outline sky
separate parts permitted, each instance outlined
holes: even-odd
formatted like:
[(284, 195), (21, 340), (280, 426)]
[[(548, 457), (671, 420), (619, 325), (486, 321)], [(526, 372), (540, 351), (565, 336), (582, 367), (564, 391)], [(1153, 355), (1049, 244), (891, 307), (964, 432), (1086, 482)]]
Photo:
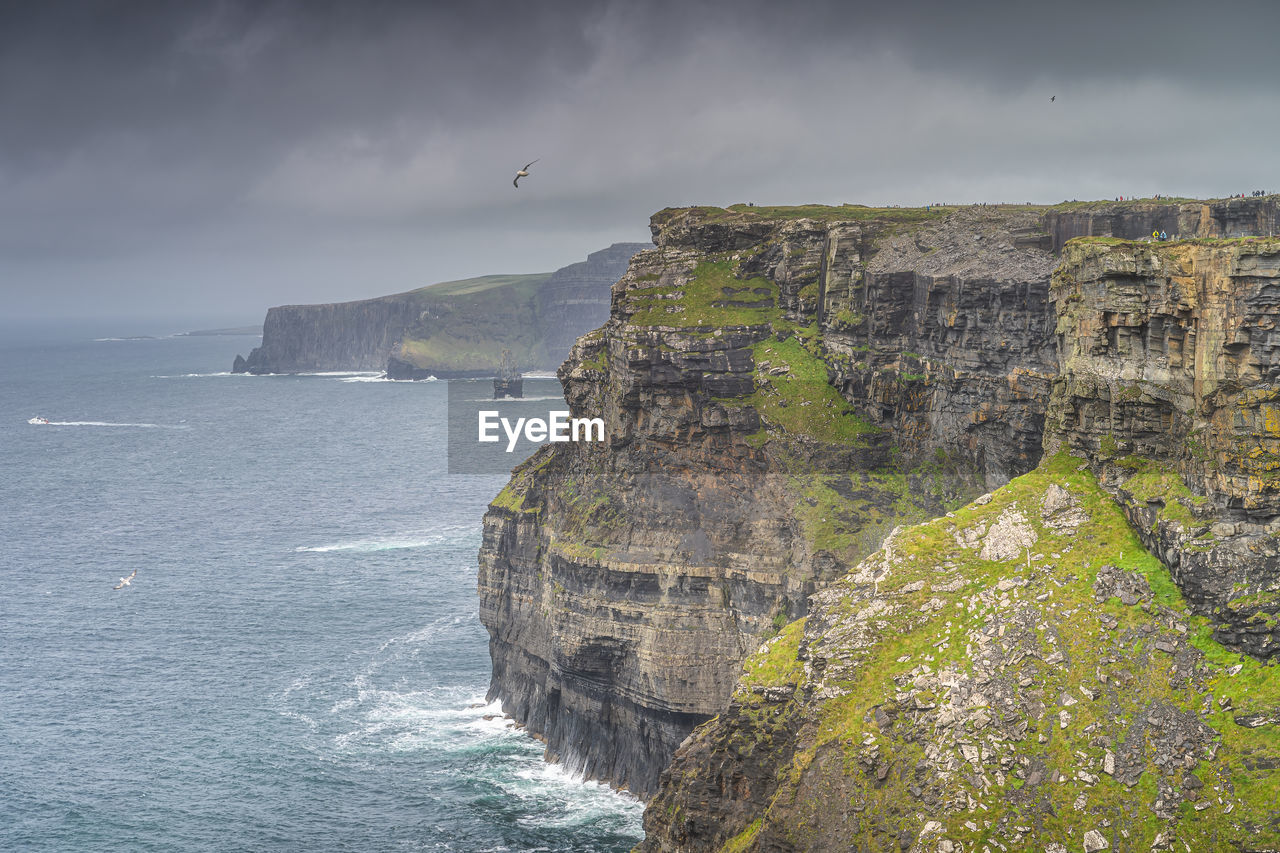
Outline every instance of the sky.
[[(258, 323), (269, 306), (366, 298), (474, 275), (550, 271), (616, 241), (649, 241), (648, 217), (664, 207), (686, 205), (852, 203), (875, 205), (1084, 199), (1164, 193), (1208, 198), (1280, 186), (1280, 2), (1077, 2), (669, 2), (658, 0), (465, 3), (303, 0), (192, 2), (0, 0), (0, 322), (82, 319)], [(529, 177), (512, 187), (515, 170), (537, 157)]]

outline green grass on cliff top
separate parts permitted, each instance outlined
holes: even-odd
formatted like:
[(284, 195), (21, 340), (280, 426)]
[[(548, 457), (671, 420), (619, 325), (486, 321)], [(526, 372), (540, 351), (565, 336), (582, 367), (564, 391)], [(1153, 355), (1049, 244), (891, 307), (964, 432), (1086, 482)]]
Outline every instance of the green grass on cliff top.
[[(812, 219), (824, 221), (862, 221), (877, 220), (900, 223), (923, 222), (941, 218), (955, 211), (977, 206), (973, 204), (957, 204), (940, 206), (894, 207), (873, 207), (855, 204), (831, 205), (816, 204), (787, 206), (755, 206), (744, 204), (736, 204), (723, 208), (712, 206), (692, 206), (688, 208), (668, 208), (656, 213), (654, 219), (659, 223), (684, 210), (697, 212), (706, 222), (735, 222), (739, 221)], [(986, 205), (991, 210), (1020, 210), (1067, 211), (1097, 209), (1109, 207), (1172, 206), (1187, 203), (1228, 201), (1228, 199), (1199, 199), (1184, 197), (1135, 198), (1122, 201), (1107, 199), (1065, 201), (1054, 204), (995, 203)]]
[(534, 274), (521, 274), (489, 275), (466, 279), (442, 282), (415, 289), (409, 293), (433, 297), (460, 296), (479, 293), (497, 288), (504, 288), (516, 285), (541, 285), (550, 278), (551, 273), (538, 273)]
[(725, 208), (709, 206), (697, 206), (689, 208), (668, 208), (656, 214), (655, 218), (659, 220), (682, 210), (692, 210), (700, 214), (706, 222), (728, 222), (752, 220), (782, 220), (813, 219), (827, 221), (855, 221), (878, 220), (897, 222), (919, 222), (942, 218), (957, 208), (934, 207), (928, 210), (924, 207), (871, 207), (849, 204), (834, 206), (816, 204), (792, 206), (751, 206), (744, 204), (735, 204)]
[[(988, 740), (980, 727), (961, 734), (961, 741), (988, 746), (1072, 779), (1069, 784), (1043, 782), (1033, 790), (1010, 771), (998, 777), (955, 772), (946, 783), (953, 790), (966, 790), (981, 808), (927, 816), (943, 823), (942, 837), (964, 842), (964, 850), (982, 850), (1000, 825), (1034, 825), (1038, 842), (1077, 840), (1107, 817), (1112, 849), (1147, 851), (1164, 824), (1153, 816), (1157, 774), (1173, 775), (1176, 791), (1192, 771), (1179, 766), (1158, 768), (1152, 748), (1141, 744), (1146, 770), (1133, 788), (1099, 770), (1105, 751), (1119, 752), (1155, 707), (1172, 707), (1216, 731), (1217, 757), (1195, 768), (1211, 799), (1204, 812), (1179, 799), (1176, 838), (1194, 850), (1236, 849), (1228, 839), (1246, 839), (1280, 846), (1280, 776), (1270, 768), (1280, 757), (1280, 732), (1275, 725), (1249, 729), (1234, 722), (1236, 714), (1280, 710), (1280, 670), (1224, 648), (1214, 640), (1208, 619), (1191, 614), (1164, 566), (1147, 551), (1120, 511), (1078, 459), (1062, 453), (992, 494), (990, 501), (903, 531), (894, 542), (892, 568), (877, 589), (897, 607), (878, 616), (876, 639), (869, 647), (839, 647), (822, 654), (848, 654), (857, 664), (841, 695), (816, 705), (816, 733), (780, 771), (781, 787), (760, 822), (748, 827), (752, 838), (771, 826), (804, 847), (806, 817), (833, 806), (805, 799), (804, 790), (823, 790), (817, 778), (831, 767), (817, 758), (833, 746), (845, 750), (845, 774), (856, 787), (861, 812), (884, 815), (910, 813), (916, 776), (906, 771), (924, 758), (924, 746), (910, 728), (880, 730), (873, 709), (893, 701), (903, 676), (917, 669), (972, 671), (972, 638), (981, 632), (997, 642), (1018, 612), (1036, 613), (1038, 653), (1008, 665), (1008, 678), (1026, 672), (1047, 706), (1020, 741)], [(800, 643), (790, 627), (766, 649), (746, 661), (735, 698), (752, 706), (763, 701), (752, 689), (796, 683), (798, 662), (785, 659)], [(966, 529), (984, 531), (1003, 513), (1017, 509), (1033, 528), (1037, 541), (1016, 559), (991, 562), (957, 540)], [(1092, 584), (1104, 563), (1147, 577), (1154, 596), (1153, 609), (1094, 599)], [(1067, 488), (1086, 516), (1077, 530), (1060, 533), (1042, 522), (1041, 503), (1051, 483)], [(1200, 652), (1204, 693), (1189, 688), (1170, 672), (1171, 657), (1153, 645), (1182, 637)], [(883, 785), (872, 784), (858, 757), (865, 744), (875, 742), (895, 768)], [(867, 604), (851, 597), (841, 605), (850, 621)], [(1044, 658), (1055, 649), (1066, 658), (1063, 666), (1048, 665)], [(1092, 784), (1075, 780), (1082, 767), (1099, 777)], [(1011, 579), (1020, 584), (999, 592), (997, 582)], [(926, 818), (910, 818), (913, 836)], [(1070, 719), (1060, 726), (1058, 710), (1069, 709)], [(924, 699), (944, 703), (945, 694)]]
[(411, 292), (429, 313), (407, 332), (394, 355), (422, 369), (466, 371), (496, 369), (501, 362), (502, 350), (509, 348), (518, 366), (525, 368), (551, 366), (537, 328), (537, 292), (551, 274), (530, 275), (494, 275), (437, 284)]

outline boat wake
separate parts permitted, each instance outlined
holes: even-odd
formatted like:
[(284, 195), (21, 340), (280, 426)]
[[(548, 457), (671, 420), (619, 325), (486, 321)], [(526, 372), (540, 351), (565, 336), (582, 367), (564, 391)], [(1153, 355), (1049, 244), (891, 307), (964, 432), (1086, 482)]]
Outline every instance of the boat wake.
[(64, 427), (101, 427), (124, 428), (171, 429), (190, 429), (185, 425), (176, 425), (149, 423), (112, 422), (90, 421), (54, 421), (44, 418), (36, 417), (28, 420), (28, 424)]

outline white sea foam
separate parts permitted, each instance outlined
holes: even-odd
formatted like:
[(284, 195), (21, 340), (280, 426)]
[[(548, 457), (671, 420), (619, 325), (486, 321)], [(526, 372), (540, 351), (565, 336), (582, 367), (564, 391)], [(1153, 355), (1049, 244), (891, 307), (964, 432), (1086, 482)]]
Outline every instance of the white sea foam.
[(313, 732), (318, 731), (319, 726), (316, 720), (303, 713), (285, 709), (279, 712), (281, 716), (292, 719), (295, 719), (303, 723), (309, 729)]
[(621, 822), (634, 831), (639, 832), (643, 804), (631, 794), (611, 790), (606, 783), (589, 780), (564, 765), (537, 761), (516, 770), (508, 780), (499, 784), (509, 795), (538, 804), (517, 822), (542, 828), (573, 828), (597, 823), (603, 819)]
[(402, 383), (406, 383), (430, 381), (436, 381), (436, 377), (432, 376), (422, 380), (407, 380), (393, 379), (383, 375), (374, 375), (368, 376), (362, 375), (360, 376), (350, 376), (338, 379), (338, 381), (346, 383), (379, 383), (383, 382)]
[(383, 374), (378, 371), (316, 371), (314, 372), (300, 372), (292, 375), (323, 377), (327, 378), (348, 377), (378, 377)]
[(147, 336), (117, 337), (108, 337), (91, 339), (95, 342), (125, 342), (148, 341), (163, 340), (178, 337), (178, 335), (171, 334), (169, 335)]
[[(539, 401), (555, 401), (563, 403), (564, 399), (563, 395), (551, 395), (547, 396), (525, 397), (510, 399), (506, 401), (534, 402)], [(485, 403), (498, 402), (504, 401), (487, 398), (475, 398), (467, 402)]]
[(452, 693), (444, 695), (433, 691), (404, 691), (377, 689), (360, 689), (354, 699), (337, 702), (330, 713), (347, 714), (355, 712), (357, 728), (337, 736), (333, 744), (339, 749), (394, 753), (432, 752), (462, 756), (491, 753), (497, 747), (517, 747), (521, 752), (530, 751), (530, 756), (540, 756), (542, 747), (517, 728), (511, 719), (503, 715), (499, 702), (483, 704), (483, 697), (461, 697)]
[[(380, 655), (389, 652), (397, 653), (401, 649), (415, 649), (434, 640), (444, 631), (472, 621), (475, 615), (468, 613), (440, 616), (429, 624), (404, 636), (393, 637), (384, 641), (376, 651)], [(365, 671), (364, 676), (372, 675), (379, 667), (376, 660)]]
[(313, 546), (302, 546), (295, 548), (296, 552), (318, 553), (339, 552), (350, 552), (369, 553), (392, 550), (399, 550), (423, 548), (439, 543), (439, 538), (434, 537), (419, 539), (372, 539)]
[(374, 553), (383, 551), (416, 549), (429, 547), (447, 542), (447, 537), (436, 535), (419, 538), (405, 538), (397, 537), (374, 539), (366, 539), (312, 546), (302, 546), (295, 548), (295, 552), (304, 553), (352, 552), (361, 553)]
[(568, 830), (589, 826), (609, 825), (621, 832), (640, 835), (643, 804), (629, 794), (615, 792), (603, 783), (588, 781), (565, 766), (548, 764), (543, 759), (544, 747), (502, 712), (501, 701), (485, 702), (483, 697), (460, 688), (419, 691), (377, 688), (373, 675), (382, 661), (392, 660), (418, 643), (429, 643), (446, 621), (443, 617), (424, 629), (384, 642), (367, 671), (354, 680), (355, 695), (336, 702), (329, 711), (353, 726), (330, 741), (338, 752), (360, 754), (415, 754), (439, 756), (431, 761), (446, 766), (473, 768), (467, 772), (482, 773), (489, 784), (495, 785), (513, 800), (522, 802), (520, 824), (541, 829)]
[(209, 377), (248, 376), (252, 374), (242, 373), (235, 373), (228, 371), (204, 373), (191, 373), (172, 375), (154, 375), (150, 378), (161, 379), (207, 378)]
[(300, 553), (324, 553), (337, 552), (374, 553), (383, 551), (417, 549), (446, 544), (459, 544), (470, 543), (478, 538), (479, 532), (471, 525), (451, 525), (440, 530), (428, 532), (416, 531), (379, 537), (365, 537), (318, 545), (296, 547), (294, 551)]
[(349, 684), (350, 692), (329, 707), (330, 719), (341, 727), (341, 733), (329, 736), (332, 749), (362, 760), (378, 761), (377, 755), (416, 755), (436, 766), (483, 777), (486, 786), (497, 786), (511, 801), (520, 803), (518, 823), (542, 831), (571, 832), (587, 827), (608, 827), (617, 832), (640, 836), (643, 804), (629, 794), (615, 792), (603, 783), (585, 780), (569, 766), (547, 764), (543, 759), (544, 746), (503, 713), (500, 701), (487, 702), (475, 691), (461, 686), (414, 690), (400, 684), (388, 688), (382, 667), (446, 640), (450, 629), (472, 617), (467, 614), (450, 614), (414, 631), (386, 639)]
[[(330, 379), (337, 379), (341, 381), (379, 381), (383, 374), (377, 371), (303, 371), (299, 372), (237, 373), (188, 374), (184, 376), (217, 376), (230, 375), (260, 378), (283, 377), (312, 377)], [(161, 378), (180, 378), (178, 377), (157, 377)]]

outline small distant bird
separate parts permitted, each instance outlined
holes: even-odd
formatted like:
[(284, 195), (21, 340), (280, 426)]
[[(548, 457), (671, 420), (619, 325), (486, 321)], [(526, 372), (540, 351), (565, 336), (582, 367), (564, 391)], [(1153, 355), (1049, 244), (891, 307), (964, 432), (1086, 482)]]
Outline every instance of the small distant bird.
[(522, 177), (529, 177), (529, 168), (541, 158), (538, 158), (525, 165), (523, 168), (518, 171), (514, 180), (513, 181), (513, 186), (518, 188), (518, 180)]
[(1054, 102), (1056, 99), (1056, 94), (1055, 96), (1051, 96), (1051, 102)]
[(136, 577), (137, 571), (135, 568), (129, 577), (121, 577), (119, 584), (112, 588), (115, 590), (119, 590), (131, 584), (131, 581)]

